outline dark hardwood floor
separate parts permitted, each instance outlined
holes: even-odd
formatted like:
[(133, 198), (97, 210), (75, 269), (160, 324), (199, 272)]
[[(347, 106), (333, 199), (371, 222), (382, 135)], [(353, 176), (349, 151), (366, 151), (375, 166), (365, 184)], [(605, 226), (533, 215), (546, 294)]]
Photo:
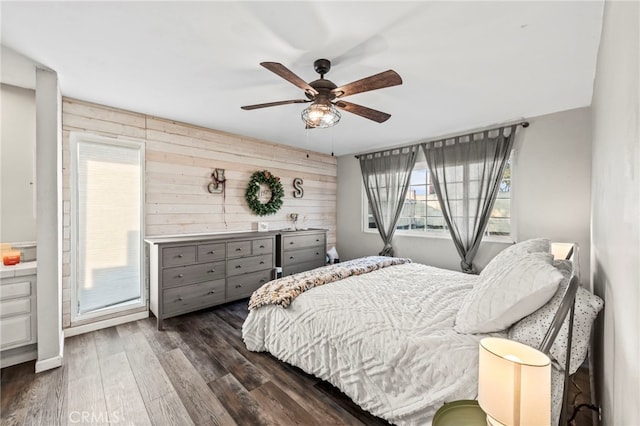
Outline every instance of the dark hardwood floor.
[[(1, 425), (162, 425), (331, 425), (388, 425), (385, 421), (365, 412), (333, 386), (276, 359), (269, 354), (248, 352), (241, 338), (241, 327), (247, 313), (247, 299), (241, 301), (166, 320), (164, 331), (157, 331), (155, 317), (66, 339), (64, 363), (62, 367), (35, 375), (33, 361), (1, 370)], [(570, 403), (576, 405), (589, 401), (588, 372), (582, 370), (571, 379)], [(571, 424), (578, 426), (591, 426), (591, 412), (582, 409)]]
[(38, 374), (34, 374), (34, 361), (3, 369), (1, 373), (1, 425), (75, 425), (79, 424), (156, 425), (325, 425), (329, 424), (370, 425), (384, 425), (388, 423), (362, 410), (336, 388), (276, 359), (269, 354), (249, 352), (241, 339), (241, 326), (247, 314), (247, 299), (218, 307), (165, 320), (165, 331), (156, 331), (155, 317), (66, 339), (64, 363), (62, 367)]

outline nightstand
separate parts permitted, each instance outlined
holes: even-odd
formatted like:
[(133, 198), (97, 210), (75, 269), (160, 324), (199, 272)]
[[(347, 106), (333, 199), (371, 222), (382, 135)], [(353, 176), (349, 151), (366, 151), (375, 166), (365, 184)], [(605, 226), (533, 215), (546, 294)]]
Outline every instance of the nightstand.
[(433, 417), (432, 426), (486, 426), (486, 415), (479, 406), (477, 400), (460, 400), (447, 403), (440, 407)]

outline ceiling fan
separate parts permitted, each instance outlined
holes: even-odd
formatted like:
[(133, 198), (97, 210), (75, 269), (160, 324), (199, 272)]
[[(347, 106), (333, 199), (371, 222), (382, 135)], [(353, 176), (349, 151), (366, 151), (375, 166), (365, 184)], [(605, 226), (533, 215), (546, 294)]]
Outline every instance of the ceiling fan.
[(390, 118), (390, 114), (342, 100), (342, 98), (350, 95), (402, 84), (402, 79), (395, 71), (390, 70), (355, 81), (339, 87), (330, 80), (324, 79), (324, 75), (328, 73), (331, 67), (331, 62), (326, 59), (319, 59), (313, 62), (315, 71), (320, 74), (320, 79), (307, 83), (282, 64), (274, 62), (262, 62), (260, 65), (302, 89), (307, 99), (298, 99), (243, 106), (242, 110), (249, 110), (282, 105), (300, 103), (313, 103), (302, 112), (302, 118), (308, 128), (324, 128), (334, 126), (340, 119), (340, 114), (335, 107), (343, 110), (380, 123), (384, 122)]

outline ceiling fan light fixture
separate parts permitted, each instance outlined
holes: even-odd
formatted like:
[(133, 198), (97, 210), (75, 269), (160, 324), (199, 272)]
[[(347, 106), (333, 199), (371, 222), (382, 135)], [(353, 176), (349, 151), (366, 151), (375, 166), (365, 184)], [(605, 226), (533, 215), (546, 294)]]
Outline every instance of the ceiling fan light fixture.
[(307, 128), (325, 128), (332, 127), (340, 121), (341, 115), (337, 109), (330, 103), (326, 104), (320, 103), (313, 103), (302, 111), (301, 117)]

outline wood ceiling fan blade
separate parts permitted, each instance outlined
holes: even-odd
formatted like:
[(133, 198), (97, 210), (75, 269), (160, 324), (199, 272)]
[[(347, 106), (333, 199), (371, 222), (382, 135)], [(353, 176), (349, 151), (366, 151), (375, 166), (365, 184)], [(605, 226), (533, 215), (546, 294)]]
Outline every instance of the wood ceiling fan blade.
[(311, 102), (311, 100), (297, 99), (295, 100), (291, 100), (281, 101), (266, 103), (250, 105), (246, 106), (242, 106), (241, 109), (246, 110), (252, 110), (262, 108), (282, 105), (300, 103), (306, 103)]
[(336, 96), (338, 98), (355, 94), (398, 85), (402, 85), (402, 79), (394, 70), (387, 70), (387, 71), (361, 79), (333, 89), (332, 91)]
[(273, 62), (261, 62), (260, 65), (300, 88), (306, 92), (311, 94), (315, 96), (319, 93), (306, 82), (290, 70), (283, 65), (279, 63)]
[(382, 123), (389, 119), (391, 115), (383, 112), (359, 105), (341, 100), (334, 103), (335, 106), (343, 110), (377, 122)]

